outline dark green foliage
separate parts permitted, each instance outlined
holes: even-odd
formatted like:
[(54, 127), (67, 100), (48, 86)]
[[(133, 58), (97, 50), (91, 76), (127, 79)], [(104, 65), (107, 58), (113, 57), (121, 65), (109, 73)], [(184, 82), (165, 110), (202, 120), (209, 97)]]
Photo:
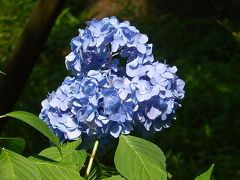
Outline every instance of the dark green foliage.
[(10, 0), (12, 1), (6, 0), (0, 0), (0, 69), (3, 69), (3, 64), (6, 60), (9, 54), (14, 48), (17, 38), (19, 37), (27, 19), (27, 17), (31, 11), (35, 1), (33, 0)]
[(18, 153), (21, 154), (23, 151), (25, 147), (25, 140), (21, 138), (16, 137), (10, 138), (0, 137), (0, 147), (5, 148)]

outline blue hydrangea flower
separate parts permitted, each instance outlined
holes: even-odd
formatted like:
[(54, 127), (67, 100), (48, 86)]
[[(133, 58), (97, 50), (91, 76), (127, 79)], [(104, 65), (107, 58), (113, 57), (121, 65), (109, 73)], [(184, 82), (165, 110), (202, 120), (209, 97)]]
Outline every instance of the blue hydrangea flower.
[[(111, 65), (113, 58), (117, 56), (126, 58), (127, 62), (131, 67), (134, 63), (134, 69), (139, 65), (147, 64), (147, 61), (151, 62), (153, 61), (152, 50), (152, 44), (147, 44), (148, 38), (145, 34), (141, 34), (135, 27), (130, 25), (129, 21), (119, 22), (115, 16), (110, 18), (105, 18), (101, 20), (94, 20), (87, 22), (87, 26), (85, 30), (79, 29), (79, 35), (71, 40), (71, 50), (72, 50), (65, 60), (67, 69), (71, 70), (73, 75), (78, 76), (91, 70), (107, 69)], [(127, 74), (133, 74), (127, 72)]]
[[(148, 38), (145, 34), (141, 34), (138, 30), (127, 21), (119, 22), (116, 17), (112, 17), (99, 20), (94, 19), (91, 21), (87, 22), (87, 28), (79, 30), (79, 35), (71, 40), (71, 52), (66, 57), (65, 61), (67, 69), (72, 72), (73, 77), (67, 77), (56, 91), (50, 94), (47, 99), (42, 102), (42, 110), (39, 116), (62, 141), (75, 139), (82, 135), (94, 136), (101, 138), (109, 135), (116, 138), (121, 134), (128, 134), (135, 128), (140, 127), (152, 132), (157, 131), (170, 126), (171, 121), (175, 116), (176, 109), (180, 106), (180, 102), (184, 97), (184, 89), (185, 83), (176, 75), (177, 69), (175, 66), (171, 67), (165, 64), (158, 62), (154, 62), (154, 58), (152, 52), (152, 44), (147, 44)], [(126, 67), (119, 67), (119, 61), (125, 59)]]
[(183, 99), (185, 93), (183, 89), (185, 85), (184, 81), (178, 78), (179, 77), (175, 74), (178, 68), (174, 67), (170, 67), (162, 63), (156, 62), (151, 65), (144, 66), (140, 69), (141, 75), (133, 78), (130, 85), (132, 89), (135, 93), (135, 97), (137, 101), (139, 106), (138, 110), (134, 113), (134, 120), (137, 121), (137, 124), (143, 124), (147, 130), (159, 131), (163, 128), (169, 127), (171, 118), (175, 118), (176, 107), (180, 106), (180, 100)]
[(90, 135), (95, 135), (99, 137), (111, 135), (116, 138), (121, 134), (129, 134), (133, 129), (133, 114), (136, 105), (132, 99), (132, 92), (123, 85), (120, 86), (118, 82), (124, 82), (122, 81), (131, 82), (126, 78), (121, 78), (111, 74), (107, 71), (100, 72), (95, 70), (90, 70), (87, 75), (81, 78), (73, 78), (67, 77), (57, 91), (50, 94), (48, 98), (42, 102), (42, 109), (40, 117), (51, 129), (56, 134), (60, 137), (63, 142), (66, 139), (71, 140), (75, 139), (83, 133)]

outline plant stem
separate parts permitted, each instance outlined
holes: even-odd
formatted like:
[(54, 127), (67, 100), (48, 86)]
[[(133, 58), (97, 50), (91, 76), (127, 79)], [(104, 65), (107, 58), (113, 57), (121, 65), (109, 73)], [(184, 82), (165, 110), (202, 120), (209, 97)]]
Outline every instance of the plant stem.
[(88, 179), (88, 177), (90, 173), (90, 171), (92, 167), (93, 161), (95, 157), (97, 149), (99, 144), (99, 140), (97, 139), (94, 144), (93, 150), (91, 155), (90, 158), (86, 172), (85, 179)]
[(117, 56), (119, 53), (120, 52), (113, 54), (112, 57)]
[(6, 117), (6, 115), (1, 115), (0, 118), (2, 118)]

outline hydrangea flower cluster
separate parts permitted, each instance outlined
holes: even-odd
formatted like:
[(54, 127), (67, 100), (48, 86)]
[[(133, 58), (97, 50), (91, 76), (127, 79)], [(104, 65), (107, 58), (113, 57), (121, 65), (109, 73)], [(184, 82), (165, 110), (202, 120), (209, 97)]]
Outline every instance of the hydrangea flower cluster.
[[(51, 93), (42, 103), (42, 110), (39, 116), (62, 141), (69, 140), (73, 140), (84, 134), (96, 136), (99, 138), (111, 135), (116, 138), (121, 134), (129, 134), (136, 126), (144, 128), (149, 131), (159, 131), (170, 126), (171, 119), (175, 118), (175, 114), (176, 110), (184, 96), (184, 81), (178, 78), (176, 74), (177, 70), (175, 66), (171, 67), (164, 63), (154, 62), (154, 58), (152, 52), (152, 44), (147, 44), (148, 38), (145, 34), (141, 34), (138, 30), (127, 21), (119, 22), (116, 17), (113, 17), (100, 20), (95, 19), (87, 23), (87, 28), (79, 30), (79, 35), (71, 40), (71, 53), (65, 58), (66, 68), (72, 72), (73, 77), (66, 77), (62, 84), (56, 91)], [(126, 67), (120, 67), (119, 63), (125, 60)]]

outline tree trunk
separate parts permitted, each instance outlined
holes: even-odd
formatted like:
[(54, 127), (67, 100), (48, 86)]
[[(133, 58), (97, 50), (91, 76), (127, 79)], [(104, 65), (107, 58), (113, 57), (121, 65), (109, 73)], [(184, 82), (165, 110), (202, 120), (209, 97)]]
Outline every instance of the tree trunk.
[[(7, 62), (5, 70), (2, 71), (6, 73), (6, 75), (0, 75), (0, 115), (2, 115), (10, 111), (11, 111), (19, 96), (21, 91), (26, 83), (27, 79), (31, 72), (35, 63), (37, 60), (51, 30), (57, 17), (63, 8), (66, 0), (38, 0), (29, 17), (29, 19), (15, 48)], [(5, 123), (6, 123), (6, 119), (4, 120), (0, 120), (0, 131), (2, 130)]]

